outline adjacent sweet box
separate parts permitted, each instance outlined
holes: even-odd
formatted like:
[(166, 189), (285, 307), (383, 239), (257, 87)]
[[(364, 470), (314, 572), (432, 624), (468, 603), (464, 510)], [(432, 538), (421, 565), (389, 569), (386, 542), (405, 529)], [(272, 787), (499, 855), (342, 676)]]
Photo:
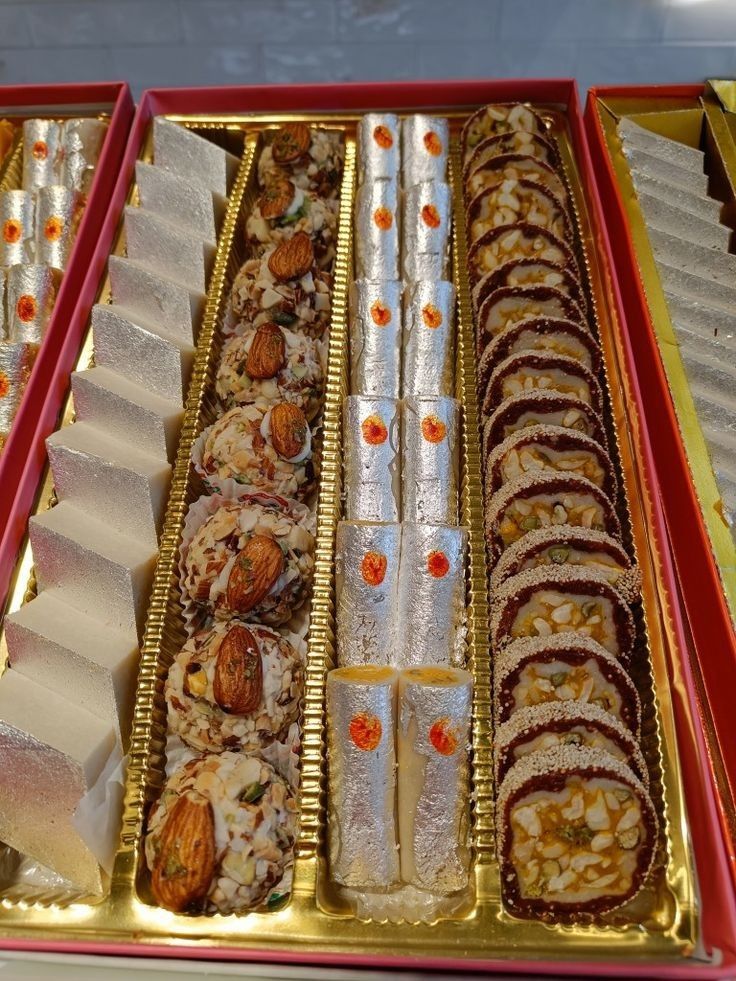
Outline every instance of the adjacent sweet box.
[[(574, 82), (524, 80), (145, 92), (72, 324), (79, 341), (71, 394), (51, 393), (43, 413), (63, 423), (47, 442), (50, 468), (28, 466), (20, 491), (31, 540), (3, 545), (14, 575), (1, 644), (11, 663), (0, 681), (0, 751), (14, 777), (0, 814), (16, 849), (0, 848), (0, 943), (6, 947), (556, 974), (728, 977), (736, 959), (736, 910), (718, 812), (713, 756), (698, 714), (699, 665), (689, 660), (641, 398), (628, 354)], [(65, 823), (63, 843), (39, 832), (50, 821), (49, 801)], [(59, 729), (79, 699), (80, 741)], [(24, 828), (12, 814), (32, 799), (37, 822)], [(39, 800), (32, 780), (59, 761)], [(39, 609), (55, 610), (53, 631)]]

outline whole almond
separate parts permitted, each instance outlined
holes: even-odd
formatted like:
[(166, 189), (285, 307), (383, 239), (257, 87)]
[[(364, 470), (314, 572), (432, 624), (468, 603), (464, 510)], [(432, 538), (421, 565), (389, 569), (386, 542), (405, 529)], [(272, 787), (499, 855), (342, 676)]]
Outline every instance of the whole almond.
[(278, 178), (269, 183), (259, 199), (258, 204), (263, 218), (270, 220), (278, 218), (284, 215), (293, 202), (295, 194), (295, 186), (290, 180)]
[(244, 626), (236, 625), (230, 629), (221, 643), (216, 660), (213, 687), (215, 701), (227, 714), (244, 715), (254, 711), (260, 706), (263, 692), (263, 681), (262, 662), (259, 648), (251, 632)]
[(247, 356), (246, 363), (246, 372), (252, 379), (267, 379), (275, 377), (284, 365), (286, 358), (286, 347), (284, 334), (279, 326), (272, 322), (266, 322), (258, 327)]
[(215, 840), (214, 817), (211, 804), (206, 798), (192, 791), (178, 799), (166, 821), (160, 839), (158, 853), (152, 869), (152, 891), (159, 905), (175, 912), (182, 912), (197, 907), (207, 895), (215, 873)]
[(239, 553), (230, 572), (226, 593), (227, 606), (235, 613), (247, 613), (262, 601), (283, 571), (284, 555), (279, 545), (271, 538), (261, 535), (253, 535)]
[(314, 262), (314, 254), (311, 239), (305, 232), (297, 232), (292, 238), (280, 244), (271, 254), (268, 260), (268, 268), (276, 280), (283, 282), (300, 279), (312, 269)]
[(271, 144), (273, 160), (278, 164), (290, 163), (296, 161), (309, 150), (311, 139), (309, 127), (299, 122), (284, 123), (276, 133)]
[(290, 402), (279, 402), (272, 408), (270, 423), (272, 443), (277, 452), (282, 458), (289, 460), (299, 455), (303, 449), (307, 438), (308, 428), (306, 417), (302, 409)]

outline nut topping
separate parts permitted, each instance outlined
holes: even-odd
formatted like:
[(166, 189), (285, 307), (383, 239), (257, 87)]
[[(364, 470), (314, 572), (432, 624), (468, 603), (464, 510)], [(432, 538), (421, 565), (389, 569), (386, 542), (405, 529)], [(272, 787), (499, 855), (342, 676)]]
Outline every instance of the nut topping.
[(286, 460), (290, 460), (298, 456), (304, 448), (308, 433), (308, 425), (303, 410), (291, 402), (281, 402), (274, 406), (271, 412), (271, 439), (274, 447), (279, 455)]
[(261, 535), (253, 535), (237, 556), (230, 572), (227, 587), (227, 603), (230, 609), (238, 613), (247, 613), (259, 604), (266, 596), (283, 571), (284, 563), (284, 555), (279, 545), (271, 538)]
[(260, 706), (263, 690), (262, 662), (259, 648), (251, 632), (243, 626), (237, 625), (230, 629), (221, 644), (216, 660), (213, 687), (215, 701), (227, 714), (244, 715), (254, 711)]
[(258, 327), (247, 356), (246, 365), (246, 373), (253, 379), (267, 379), (275, 377), (284, 365), (286, 358), (286, 348), (284, 336), (279, 326), (272, 322), (266, 322)]
[(277, 178), (269, 183), (258, 202), (262, 218), (269, 220), (276, 219), (284, 215), (294, 200), (295, 188), (294, 184), (289, 180)]
[(152, 871), (152, 891), (159, 905), (175, 912), (183, 912), (195, 906), (206, 897), (215, 873), (215, 841), (214, 816), (210, 802), (199, 794), (189, 792), (177, 801), (166, 822), (160, 840), (160, 847)]
[(304, 232), (297, 232), (292, 238), (279, 245), (271, 254), (268, 260), (268, 268), (276, 280), (283, 282), (300, 279), (309, 272), (314, 264), (314, 255), (312, 243), (308, 235)]
[(299, 122), (286, 123), (276, 132), (272, 144), (272, 150), (273, 160), (278, 164), (291, 163), (297, 160), (309, 150), (311, 139), (309, 127)]

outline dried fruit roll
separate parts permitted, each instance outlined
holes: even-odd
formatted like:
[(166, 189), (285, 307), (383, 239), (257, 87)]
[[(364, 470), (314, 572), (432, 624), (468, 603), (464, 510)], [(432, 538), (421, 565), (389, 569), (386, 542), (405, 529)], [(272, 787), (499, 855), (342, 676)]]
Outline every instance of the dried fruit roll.
[(557, 171), (548, 164), (532, 156), (511, 153), (491, 158), (474, 169), (469, 175), (465, 183), (465, 191), (469, 202), (486, 189), (497, 187), (507, 181), (524, 179), (534, 182), (549, 190), (563, 205), (567, 204), (568, 196), (566, 188)]
[(518, 130), (487, 137), (477, 144), (464, 165), (463, 172), (464, 185), (467, 193), (467, 180), (473, 172), (487, 162), (498, 156), (508, 154), (519, 154), (533, 157), (555, 168), (559, 162), (557, 150), (551, 140), (535, 133)]
[(402, 527), (402, 538), (399, 581), (399, 635), (398, 664), (403, 667), (433, 664), (462, 666), (464, 660), (462, 629), (465, 611), (465, 559), (468, 535), (466, 529), (441, 525), (421, 525), (405, 523)]
[(466, 161), (480, 142), (489, 137), (519, 131), (545, 136), (547, 128), (543, 120), (531, 107), (518, 103), (501, 103), (483, 107), (472, 114), (464, 124), (461, 134), (461, 143)]
[(560, 917), (574, 919), (584, 914), (602, 913), (627, 903), (640, 891), (652, 867), (658, 834), (658, 819), (648, 792), (629, 767), (602, 750), (561, 746), (526, 757), (515, 764), (501, 785), (497, 807), (498, 848), (504, 902), (515, 915), (554, 920)]
[(568, 633), (542, 637), (529, 637), (513, 641), (494, 657), (494, 715), (496, 726), (501, 725), (525, 707), (552, 702), (568, 704), (593, 704), (615, 717), (638, 739), (641, 725), (641, 709), (637, 690), (628, 674), (614, 656), (590, 637)]
[(335, 257), (336, 237), (339, 203), (336, 198), (324, 198), (311, 191), (300, 188), (293, 181), (286, 178), (278, 178), (269, 182), (254, 205), (246, 221), (246, 242), (257, 253), (288, 240), (300, 232), (307, 234), (312, 244), (317, 265), (322, 269), (330, 269)]
[(256, 326), (268, 321), (320, 338), (329, 324), (331, 309), (331, 276), (317, 267), (311, 240), (305, 232), (297, 232), (291, 239), (269, 249), (260, 257), (247, 260), (236, 275), (230, 295), (230, 305), (236, 321)]
[(528, 532), (518, 541), (506, 549), (496, 564), (491, 575), (491, 589), (494, 593), (510, 577), (526, 570), (546, 566), (580, 567), (584, 569), (591, 569), (605, 577), (629, 603), (635, 602), (640, 595), (641, 581), (639, 570), (632, 563), (621, 544), (605, 532), (568, 525), (551, 525)]
[(423, 524), (457, 524), (459, 493), (459, 448), (460, 402), (448, 397), (411, 397), (404, 399), (402, 406), (402, 453), (401, 464), (402, 486), (402, 516), (404, 521)]
[(398, 881), (400, 873), (396, 821), (396, 764), (395, 743), (398, 673), (389, 666), (341, 667), (328, 673), (326, 688), (328, 775), (328, 846), (331, 879), (343, 885), (363, 889), (387, 889)]
[(603, 446), (607, 444), (606, 433), (601, 418), (593, 408), (575, 396), (551, 390), (537, 389), (506, 397), (487, 419), (483, 429), (483, 443), (485, 452), (489, 453), (510, 434), (531, 425), (553, 425), (574, 430), (590, 436)]
[(232, 621), (216, 621), (190, 638), (171, 664), (165, 686), (169, 732), (180, 736), (187, 744), (200, 751), (219, 752), (227, 749), (252, 752), (286, 737), (290, 725), (297, 719), (303, 679), (302, 659), (289, 642), (277, 632), (261, 625)]
[(577, 266), (573, 253), (567, 243), (547, 230), (528, 223), (521, 222), (492, 229), (485, 233), (471, 245), (468, 255), (469, 273), (473, 286), (486, 275), (508, 262), (525, 258), (541, 259), (569, 268), (573, 274), (577, 276)]
[(481, 353), (489, 342), (505, 330), (522, 320), (543, 318), (564, 319), (573, 321), (586, 326), (586, 320), (582, 311), (575, 301), (556, 288), (544, 286), (528, 286), (526, 287), (502, 287), (487, 295), (478, 309), (476, 321), (476, 330), (478, 341), (478, 348)]
[(563, 240), (571, 241), (573, 236), (572, 226), (568, 213), (557, 196), (549, 189), (533, 180), (509, 178), (494, 186), (485, 188), (472, 199), (467, 208), (468, 241), (472, 243), (479, 239), (485, 232), (499, 226), (513, 224), (521, 221), (547, 229)]
[(548, 637), (558, 634), (575, 634), (592, 638), (619, 660), (627, 660), (632, 650), (635, 637), (634, 622), (629, 605), (605, 576), (587, 568), (560, 566), (529, 569), (507, 579), (494, 593), (492, 599), (491, 634), (494, 647), (498, 648), (522, 637)]
[(303, 410), (309, 422), (317, 415), (321, 407), (324, 390), (324, 367), (326, 351), (321, 343), (303, 333), (295, 332), (268, 321), (257, 327), (249, 326), (225, 342), (216, 375), (216, 393), (226, 408), (263, 401), (272, 404), (283, 400), (291, 402)]
[(501, 784), (506, 775), (516, 762), (532, 754), (559, 746), (584, 747), (601, 750), (630, 766), (637, 777), (645, 786), (649, 786), (649, 772), (638, 743), (633, 734), (614, 716), (595, 704), (570, 700), (566, 702), (545, 702), (521, 708), (497, 728), (494, 735), (494, 764), (497, 784)]
[(402, 334), (401, 281), (373, 281), (359, 279), (350, 286), (350, 392), (357, 395), (399, 397)]
[(531, 350), (546, 351), (574, 358), (596, 373), (601, 365), (600, 349), (596, 340), (588, 328), (571, 320), (551, 318), (532, 318), (509, 326), (490, 342), (482, 353), (478, 365), (478, 390), (484, 391), (494, 367), (511, 355), (523, 351)]
[(399, 172), (400, 138), (400, 126), (398, 117), (391, 113), (367, 113), (359, 120), (357, 131), (358, 155), (358, 169), (361, 182), (370, 182), (381, 179), (397, 180)]
[(260, 491), (282, 495), (302, 500), (309, 495), (316, 485), (318, 471), (314, 451), (312, 433), (305, 414), (294, 402), (282, 401), (271, 404), (261, 397), (257, 402), (233, 408), (203, 432), (193, 447), (192, 456), (197, 470), (211, 489), (221, 491), (230, 481)]
[(420, 182), (432, 180), (442, 181), (446, 180), (449, 142), (449, 124), (446, 118), (414, 113), (402, 120), (401, 129), (402, 181), (404, 187), (408, 188)]
[(298, 805), (292, 791), (271, 765), (256, 756), (230, 752), (210, 754), (192, 759), (175, 769), (166, 782), (160, 797), (150, 812), (145, 840), (145, 857), (151, 873), (152, 896), (160, 906), (175, 912), (228, 914), (257, 907), (270, 899), (291, 862), (298, 829)]
[(400, 435), (400, 408), (397, 400), (386, 398), (372, 398), (352, 395), (345, 398), (343, 431), (344, 465), (345, 519), (353, 521), (395, 522), (401, 519)]
[(399, 235), (398, 190), (396, 180), (377, 180), (365, 183), (357, 190), (355, 202), (355, 220), (356, 276), (371, 280), (399, 280)]
[(431, 666), (420, 666), (402, 671), (399, 677), (399, 698), (397, 743), (399, 838), (402, 881), (437, 894), (452, 893), (467, 887), (470, 861), (469, 840), (469, 764), (470, 724), (472, 705), (472, 675), (464, 670)]
[(402, 217), (402, 273), (404, 281), (409, 283), (421, 280), (439, 280), (447, 278), (449, 267), (449, 257), (451, 194), (449, 185), (443, 181), (431, 180), (410, 186), (404, 194)]
[(603, 409), (603, 397), (599, 383), (590, 370), (582, 363), (570, 357), (542, 351), (525, 351), (512, 355), (503, 361), (494, 369), (487, 386), (482, 406), (482, 415), (489, 418), (505, 399), (526, 392), (538, 391), (555, 392), (573, 396), (591, 407), (594, 413), (599, 416)]
[(371, 664), (376, 665), (390, 665), (397, 660), (398, 642), (398, 589), (401, 525), (396, 523), (351, 522), (340, 521), (337, 526), (336, 545), (336, 603), (337, 661), (340, 666)]
[(274, 625), (286, 622), (303, 603), (309, 594), (314, 566), (314, 538), (302, 523), (310, 516), (306, 507), (275, 498), (250, 497), (221, 504), (195, 532), (189, 544), (182, 547), (183, 589), (185, 596), (219, 618), (228, 619), (233, 616)]
[(266, 144), (258, 159), (258, 175), (260, 186), (265, 187), (274, 180), (289, 178), (300, 188), (314, 192), (323, 198), (333, 197), (338, 194), (342, 171), (344, 150), (340, 131), (307, 126), (304, 122), (286, 122), (274, 131), (266, 131)]
[(584, 292), (579, 281), (568, 268), (547, 260), (531, 258), (522, 258), (507, 262), (487, 274), (477, 283), (472, 292), (472, 298), (475, 309), (479, 309), (485, 298), (496, 290), (505, 287), (545, 286), (555, 288), (576, 302), (580, 309), (585, 311), (587, 306)]
[(403, 397), (431, 394), (450, 396), (455, 392), (455, 290), (453, 284), (447, 281), (420, 281), (410, 285), (405, 300), (403, 326), (403, 348), (402, 393)]
[(547, 471), (578, 475), (586, 478), (603, 490), (611, 501), (616, 500), (617, 482), (613, 465), (607, 452), (592, 438), (577, 431), (557, 426), (537, 425), (517, 430), (495, 447), (486, 457), (486, 482), (487, 492), (492, 495), (509, 481), (526, 473)]

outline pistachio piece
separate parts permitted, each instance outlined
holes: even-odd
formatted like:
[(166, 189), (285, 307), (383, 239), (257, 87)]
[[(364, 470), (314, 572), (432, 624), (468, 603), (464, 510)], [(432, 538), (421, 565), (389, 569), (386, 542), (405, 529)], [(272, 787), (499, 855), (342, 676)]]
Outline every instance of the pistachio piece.
[(523, 518), (519, 524), (520, 528), (526, 531), (534, 530), (540, 527), (540, 521), (538, 517), (534, 515), (530, 515)]
[(569, 732), (564, 735), (562, 740), (563, 744), (568, 745), (574, 745), (581, 746), (583, 741), (580, 733), (573, 732)]
[(560, 671), (553, 673), (550, 677), (550, 681), (554, 687), (558, 687), (562, 685), (565, 681), (567, 677), (567, 672)]
[(563, 564), (567, 561), (571, 551), (569, 547), (565, 546), (556, 546), (548, 549), (548, 555), (552, 563), (557, 564)]
[(262, 797), (267, 787), (259, 782), (255, 781), (244, 788), (240, 795), (239, 800), (244, 803), (256, 803)]
[(622, 849), (629, 850), (635, 848), (640, 839), (640, 833), (638, 827), (632, 827), (616, 834), (616, 840), (618, 844)]

